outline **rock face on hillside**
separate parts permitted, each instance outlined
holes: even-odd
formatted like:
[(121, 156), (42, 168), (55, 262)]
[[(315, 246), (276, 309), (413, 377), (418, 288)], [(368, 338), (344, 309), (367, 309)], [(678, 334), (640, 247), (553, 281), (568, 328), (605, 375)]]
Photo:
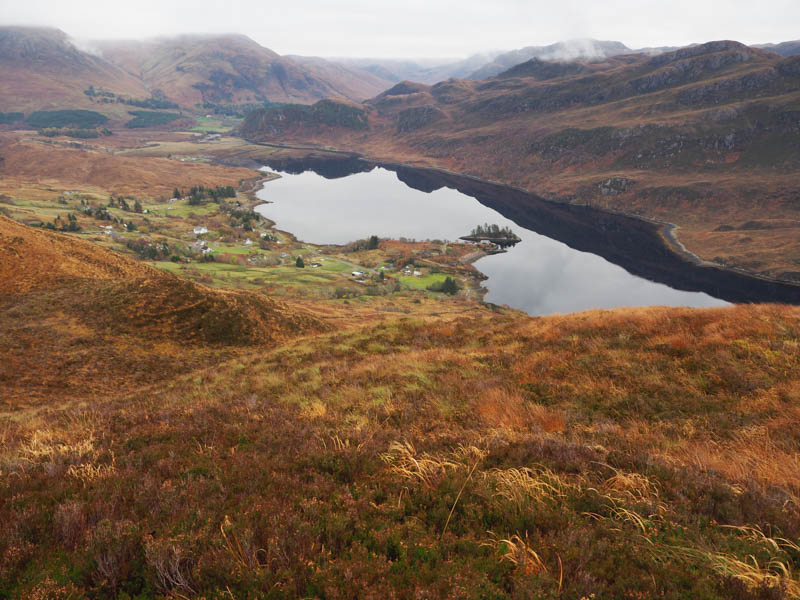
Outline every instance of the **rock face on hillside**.
[(423, 107), (409, 108), (398, 113), (397, 128), (398, 132), (410, 132), (427, 126), (446, 117), (444, 112), (434, 106), (421, 106)]

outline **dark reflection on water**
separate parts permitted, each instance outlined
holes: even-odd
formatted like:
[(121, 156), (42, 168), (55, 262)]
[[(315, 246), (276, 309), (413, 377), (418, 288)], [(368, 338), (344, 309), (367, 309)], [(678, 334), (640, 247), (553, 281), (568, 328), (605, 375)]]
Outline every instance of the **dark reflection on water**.
[[(412, 169), (397, 169), (397, 173), (359, 161), (353, 161), (344, 168), (323, 165), (323, 175), (310, 171), (301, 172), (305, 165), (272, 165), (285, 170), (282, 178), (266, 184), (257, 196), (269, 203), (259, 206), (257, 211), (306, 242), (342, 244), (374, 234), (380, 237), (453, 240), (468, 233), (476, 224), (491, 223), (511, 227), (523, 240), (506, 253), (482, 258), (474, 265), (486, 275), (487, 301), (519, 308), (533, 315), (601, 308), (647, 305), (718, 306), (726, 303), (703, 292), (681, 290), (636, 276), (599, 255), (574, 249), (566, 244), (524, 227), (475, 199), (456, 190), (452, 181), (427, 172), (420, 174)], [(477, 190), (474, 195), (485, 196), (487, 191)], [(357, 172), (347, 177), (348, 168)], [(461, 187), (479, 184), (467, 182)]]

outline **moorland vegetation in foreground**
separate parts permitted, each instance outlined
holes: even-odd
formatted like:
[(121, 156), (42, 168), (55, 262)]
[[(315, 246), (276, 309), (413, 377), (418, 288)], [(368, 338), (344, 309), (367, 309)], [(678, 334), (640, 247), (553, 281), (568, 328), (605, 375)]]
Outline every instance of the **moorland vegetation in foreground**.
[[(705, 259), (784, 279), (797, 278), (796, 145), (798, 61), (729, 42), (717, 42), (654, 57), (632, 55), (584, 64), (525, 63), (486, 81), (449, 80), (433, 86), (403, 82), (363, 104), (326, 100), (309, 108), (283, 102), (374, 96), (384, 86), (365, 75), (282, 58), (239, 35), (105, 47), (111, 61), (77, 51), (60, 31), (3, 28), (0, 52), (5, 107), (0, 127), (0, 599), (287, 598), (551, 598), (775, 599), (800, 598), (800, 307), (765, 304), (699, 310), (651, 307), (534, 318), (480, 301), (480, 275), (468, 264), (482, 253), (464, 244), (364, 238), (341, 247), (306, 244), (254, 213), (254, 191), (266, 176), (255, 169), (272, 158), (337, 155), (323, 146), (357, 150), (376, 158), (449, 168), (533, 189), (562, 203), (579, 201), (677, 223), (679, 239)], [(247, 66), (276, 68), (289, 78), (281, 93)], [(305, 149), (267, 147), (227, 135), (233, 128), (255, 141), (301, 142)], [(244, 68), (224, 76), (229, 62)]]

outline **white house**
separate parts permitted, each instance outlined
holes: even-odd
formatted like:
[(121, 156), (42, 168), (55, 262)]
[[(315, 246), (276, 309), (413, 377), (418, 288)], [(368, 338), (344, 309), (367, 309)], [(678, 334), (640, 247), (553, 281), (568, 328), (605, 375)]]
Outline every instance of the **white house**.
[(195, 235), (200, 235), (208, 233), (208, 231), (207, 227), (203, 226), (196, 226), (193, 231)]

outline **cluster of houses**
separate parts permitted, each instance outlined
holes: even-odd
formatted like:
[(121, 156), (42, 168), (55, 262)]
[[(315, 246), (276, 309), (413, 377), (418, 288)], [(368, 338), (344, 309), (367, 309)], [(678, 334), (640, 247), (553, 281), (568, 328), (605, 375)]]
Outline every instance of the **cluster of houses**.
[(410, 265), (406, 265), (401, 273), (405, 276), (410, 276), (421, 277), (422, 273)]
[(205, 255), (212, 253), (213, 251), (208, 245), (206, 241), (203, 240), (199, 240), (194, 242), (189, 245), (190, 248), (193, 252)]

